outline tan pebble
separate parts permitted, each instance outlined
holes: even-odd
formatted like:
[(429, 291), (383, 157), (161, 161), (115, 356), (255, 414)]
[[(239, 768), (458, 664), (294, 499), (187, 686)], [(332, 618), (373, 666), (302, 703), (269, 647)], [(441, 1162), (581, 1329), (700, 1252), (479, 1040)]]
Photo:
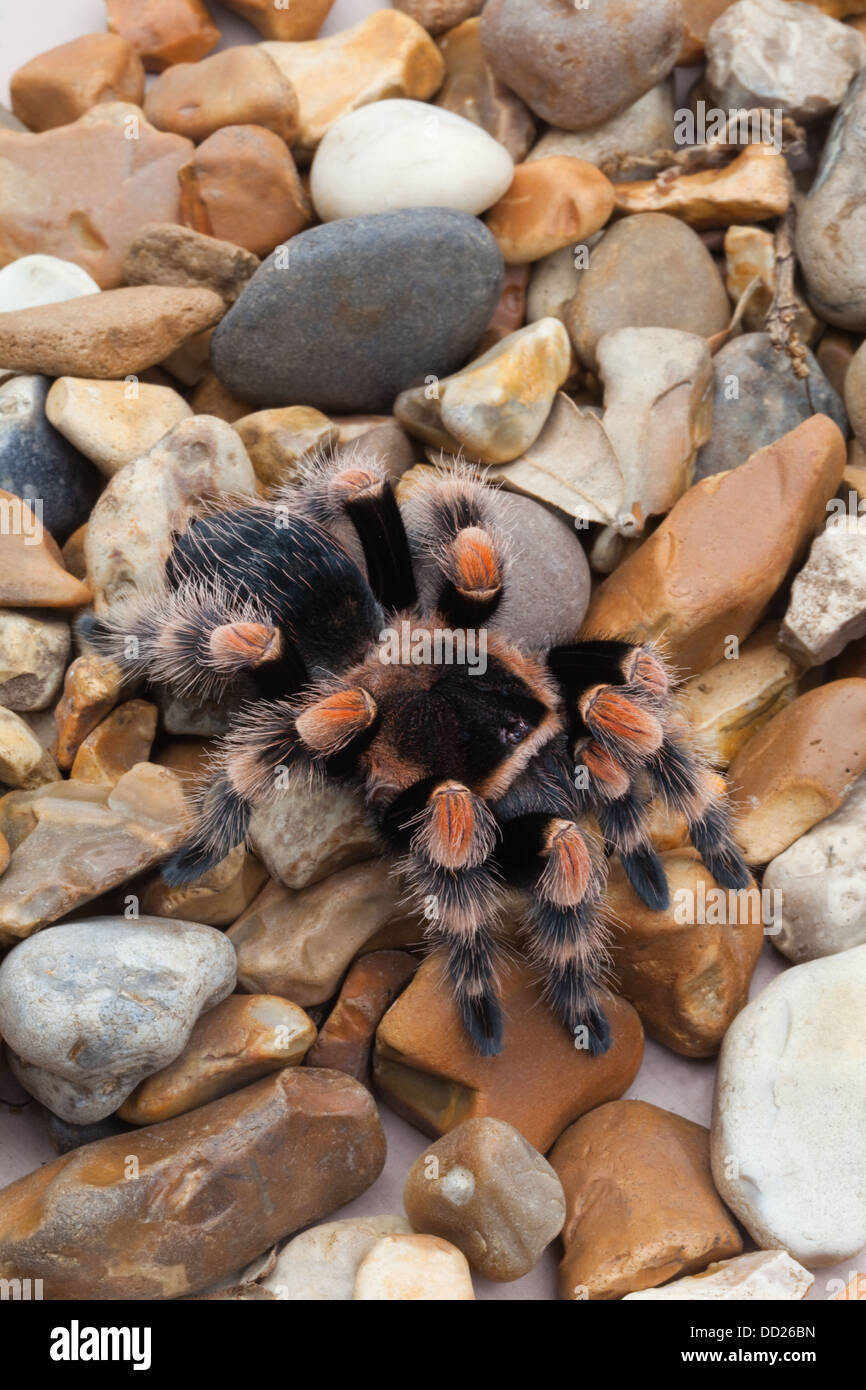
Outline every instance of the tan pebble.
[(778, 646), (778, 622), (768, 622), (760, 627), (739, 649), (736, 660), (723, 660), (686, 682), (678, 691), (678, 704), (701, 751), (716, 766), (725, 768), (744, 745), (763, 725), (796, 697), (800, 669), (792, 658)]
[(626, 1091), (638, 1070), (643, 1052), (643, 1031), (632, 1005), (612, 994), (603, 1001), (612, 1033), (612, 1046), (603, 1056), (592, 1059), (548, 1008), (533, 970), (516, 962), (501, 977), (501, 994), (506, 1023), (503, 1052), (492, 1058), (480, 1058), (466, 1035), (450, 989), (441, 952), (424, 960), (413, 980), (388, 1011), (378, 1029), (374, 1059), (374, 1080), (389, 1106), (434, 1138), (475, 1116), (493, 1116), (511, 1123), (539, 1152), (546, 1152), (562, 1130), (583, 1112)]
[(9, 83), (12, 108), (15, 114), (31, 131), (40, 132), (74, 122), (91, 108), (101, 103), (121, 101), (140, 105), (144, 94), (145, 73), (139, 57), (126, 39), (111, 33), (86, 35), (43, 52), (13, 73)]
[(43, 527), (38, 515), (17, 495), (0, 490), (0, 533), (3, 543), (0, 549), (0, 605), (10, 607), (76, 608), (90, 602), (90, 589), (64, 567), (63, 557), (52, 537)]
[(104, 657), (96, 655), (83, 655), (74, 660), (66, 673), (62, 696), (55, 710), (55, 719), (57, 731), (57, 756), (59, 765), (66, 771), (71, 767), (79, 746), (113, 708), (119, 699), (124, 675), (115, 663)]
[(395, 1234), (381, 1238), (363, 1259), (358, 1269), (353, 1297), (357, 1301), (469, 1301), (475, 1298), (469, 1267), (464, 1255), (454, 1246), (436, 1236)]
[(637, 897), (617, 859), (612, 862), (604, 900), (610, 911), (618, 987), (637, 1009), (648, 1035), (683, 1056), (706, 1057), (717, 1053), (727, 1028), (747, 1002), (749, 986), (764, 940), (761, 897), (756, 886), (742, 893), (726, 892), (717, 885), (694, 849), (687, 847), (662, 854), (661, 861), (670, 889), (671, 907), (653, 912)]
[(737, 469), (702, 480), (688, 490), (653, 534), (600, 585), (593, 597), (583, 631), (585, 637), (615, 634), (638, 643), (664, 638), (665, 649), (683, 675), (699, 673), (723, 658), (730, 637), (742, 642), (754, 630), (791, 567), (826, 518), (826, 502), (835, 492), (845, 467), (844, 439), (835, 423), (818, 414), (754, 455)]
[(473, 353), (474, 358), (482, 355), (524, 325), (526, 298), (526, 292), (529, 281), (530, 269), (529, 265), (506, 265), (505, 270), (505, 277), (499, 302), (488, 326)]
[(124, 276), (129, 285), (157, 284), (209, 289), (219, 293), (229, 305), (238, 297), (260, 264), (258, 257), (229, 240), (224, 240), (171, 223), (153, 223), (142, 228), (129, 248), (124, 264)]
[(61, 686), (71, 644), (69, 622), (24, 611), (0, 608), (0, 704), (20, 712), (44, 710), (54, 699)]
[(259, 46), (271, 57), (298, 94), (300, 128), (293, 152), (298, 162), (309, 162), (326, 131), (343, 115), (373, 101), (403, 97), (426, 100), (433, 96), (443, 81), (444, 62), (432, 38), (414, 20), (395, 10), (379, 9), (358, 24), (335, 35), (302, 43), (267, 42)]
[(763, 864), (774, 858), (818, 822), (838, 809), (851, 785), (866, 768), (866, 680), (854, 678), (833, 681), (801, 695), (755, 734), (730, 764), (729, 779), (735, 790), (735, 836), (750, 864)]
[(268, 995), (233, 996), (223, 1000), (198, 1019), (183, 1051), (171, 1064), (141, 1081), (116, 1113), (129, 1124), (146, 1125), (168, 1120), (240, 1089), (283, 1067), (299, 1065), (316, 1037), (316, 1027), (300, 1007), (284, 999)]
[(614, 206), (614, 186), (596, 167), (583, 161), (561, 155), (516, 166), (512, 186), (485, 216), (486, 224), (497, 240), (504, 259), (507, 263), (529, 263), (586, 238), (601, 229), (609, 218)]
[(785, 158), (767, 146), (758, 144), (749, 146), (726, 167), (681, 175), (664, 186), (655, 180), (615, 184), (616, 209), (621, 213), (667, 213), (681, 218), (691, 226), (700, 229), (723, 227), (737, 222), (759, 221), (784, 214), (790, 204), (791, 182)]
[(87, 578), (84, 544), (87, 527), (85, 523), (70, 535), (62, 548), (62, 559), (67, 570), (77, 579), (84, 582)]
[(220, 32), (213, 23), (203, 0), (106, 0), (108, 26), (111, 31), (123, 36), (139, 55), (148, 71), (160, 72), (172, 64), (199, 61), (220, 41)]
[[(179, 220), (178, 168), (188, 160), (193, 145), (182, 137), (157, 131), (146, 119), (138, 106), (116, 102), (95, 107), (76, 122), (35, 136), (0, 130), (0, 264), (34, 253), (54, 255), (82, 266), (104, 290), (123, 284), (123, 261), (129, 244), (143, 223)], [(63, 367), (50, 375), (64, 375)], [(86, 370), (72, 374), (93, 375)]]
[[(535, 137), (536, 122), (528, 107), (495, 76), (484, 55), (480, 34), (480, 18), (469, 18), (442, 35), (439, 45), (445, 64), (445, 76), (435, 104), (462, 116), (480, 126), (506, 147), (514, 162), (525, 159)], [(405, 2), (400, 8), (413, 13)], [(429, 30), (430, 25), (419, 19)]]
[(80, 743), (71, 766), (70, 778), (112, 786), (137, 763), (148, 761), (156, 731), (158, 712), (156, 705), (146, 701), (137, 699), (125, 702), (104, 717)]
[(258, 895), (267, 881), (267, 872), (259, 860), (240, 843), (219, 863), (189, 883), (171, 887), (160, 874), (146, 885), (142, 894), (142, 910), (153, 915), (221, 927), (228, 927), (242, 915)]
[(285, 142), (270, 130), (254, 124), (234, 124), (211, 135), (195, 151), (189, 163), (179, 171), (182, 221), (195, 231), (233, 243), (257, 255), (267, 256), (275, 247), (311, 225), (312, 207)]
[(315, 38), (333, 6), (334, 0), (292, 0), (288, 3), (278, 7), (273, 0), (225, 0), (227, 7), (249, 22), (266, 39), (288, 41), (309, 40)]
[(254, 125), (265, 127), (290, 145), (298, 134), (298, 102), (293, 86), (271, 60), (261, 45), (241, 45), (213, 55), (197, 63), (177, 64), (163, 72), (148, 92), (144, 102), (145, 115), (158, 129), (172, 131), (199, 143), (225, 126)]
[(255, 811), (250, 822), (249, 842), (274, 877), (288, 888), (299, 889), (317, 882), (348, 866), (370, 859), (382, 850), (382, 844), (357, 792), (334, 782), (318, 786), (296, 785), (285, 790), (279, 798)]
[(395, 0), (394, 8), (405, 13), (415, 20), (431, 33), (437, 34), (463, 24), (479, 14), (483, 6), (484, 0)]
[(60, 775), (55, 762), (25, 721), (10, 709), (0, 706), (0, 781), (11, 787), (29, 789), (60, 780)]
[(310, 407), (293, 406), (256, 412), (236, 420), (233, 424), (244, 444), (259, 480), (265, 487), (271, 488), (300, 480), (300, 464), (317, 450), (331, 449), (339, 440), (338, 427), (322, 413)]
[(707, 37), (713, 22), (736, 0), (681, 0), (684, 25), (684, 32), (681, 49), (677, 61), (677, 66), (691, 66), (703, 61)]
[(46, 415), (55, 428), (98, 467), (106, 477), (110, 477), (134, 458), (147, 451), (174, 426), (192, 414), (191, 408), (179, 394), (170, 388), (137, 382), (119, 382), (66, 376), (55, 381), (46, 400)]
[(703, 1126), (643, 1101), (631, 1100), (607, 1104), (582, 1117), (561, 1136), (549, 1157), (562, 1182), (568, 1207), (563, 1237), (565, 1252), (558, 1272), (561, 1299), (614, 1299), (631, 1292), (657, 1286), (678, 1275), (696, 1273), (712, 1262), (741, 1254), (741, 1235), (714, 1188), (710, 1167), (709, 1131)]
[(189, 398), (194, 415), (209, 415), (231, 424), (249, 414), (251, 406), (233, 395), (216, 376), (213, 371), (208, 370), (192, 392)]
[(144, 286), (112, 290), (75, 300), (0, 314), (0, 359), (21, 370), (55, 377), (116, 378), (135, 374), (164, 359), (191, 336), (218, 322), (225, 312), (225, 302), (211, 290)]

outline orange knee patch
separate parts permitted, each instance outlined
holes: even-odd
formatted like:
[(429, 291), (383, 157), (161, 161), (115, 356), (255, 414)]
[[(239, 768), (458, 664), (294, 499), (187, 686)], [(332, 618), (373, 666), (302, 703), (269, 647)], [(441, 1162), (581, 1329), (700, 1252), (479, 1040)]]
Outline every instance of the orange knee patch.
[(610, 799), (615, 800), (625, 795), (629, 788), (630, 782), (628, 774), (609, 752), (594, 740), (589, 740), (580, 753), (588, 772), (602, 784), (602, 789)]
[(637, 648), (626, 661), (624, 671), (626, 679), (642, 686), (658, 698), (663, 698), (668, 694), (670, 683), (663, 663), (648, 648)]
[(332, 489), (346, 501), (369, 491), (373, 491), (381, 485), (381, 478), (372, 471), (361, 468), (348, 468), (334, 475), (331, 484)]
[(451, 782), (444, 784), (434, 792), (430, 799), (423, 836), (426, 853), (431, 860), (445, 868), (455, 870), (482, 862), (492, 847), (491, 826), (475, 796), (462, 784)]
[(219, 626), (214, 629), (209, 640), (209, 648), (212, 664), (219, 670), (228, 672), (247, 667), (256, 667), (264, 662), (275, 659), (280, 655), (282, 644), (281, 634), (277, 628), (254, 622), (241, 622)]
[(301, 740), (310, 751), (327, 755), (335, 753), (344, 747), (355, 737), (371, 726), (376, 717), (376, 705), (370, 694), (361, 687), (337, 692), (316, 702), (301, 713), (294, 724)]
[(588, 691), (581, 701), (580, 712), (587, 726), (598, 736), (616, 740), (626, 747), (649, 756), (661, 746), (663, 739), (663, 731), (659, 720), (650, 712), (643, 709), (611, 686), (599, 685)]
[(487, 532), (477, 527), (468, 527), (458, 532), (450, 547), (454, 570), (454, 583), (459, 592), (479, 598), (491, 597), (501, 588), (501, 574), (493, 542)]
[(586, 894), (592, 874), (592, 863), (588, 847), (578, 827), (573, 821), (557, 820), (551, 823), (546, 846), (547, 861), (542, 872), (540, 885), (543, 895), (549, 902), (561, 907), (574, 906), (582, 901)]

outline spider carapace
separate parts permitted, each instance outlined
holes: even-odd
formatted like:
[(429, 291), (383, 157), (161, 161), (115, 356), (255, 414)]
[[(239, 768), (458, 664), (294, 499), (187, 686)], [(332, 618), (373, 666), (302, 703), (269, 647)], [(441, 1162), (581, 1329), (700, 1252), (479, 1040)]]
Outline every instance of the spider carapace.
[(607, 854), (617, 854), (637, 894), (653, 909), (668, 905), (668, 883), (647, 831), (650, 802), (657, 796), (685, 817), (692, 842), (719, 885), (736, 890), (749, 884), (749, 873), (731, 838), (724, 783), (689, 747), (672, 699), (670, 675), (658, 650), (618, 640), (580, 641), (529, 654), (486, 626), (508, 595), (506, 539), (499, 532), (492, 488), (461, 465), (430, 473), (401, 512), (383, 468), (339, 457), (313, 466), (304, 482), (267, 500), (243, 498), (197, 517), (175, 541), (160, 589), (106, 615), (81, 619), (83, 638), (131, 671), (195, 696), (225, 698), (235, 711), (199, 805), (195, 830), (162, 869), (170, 884), (188, 882), (214, 865), (245, 839), (252, 810), (296, 773), (316, 774), (357, 785), (387, 847), (399, 855), (432, 944), (443, 949), (458, 1009), (475, 1046), (486, 1056), (502, 1049), (503, 1021), (497, 994), (497, 918), (508, 889), (523, 890), (525, 907), (521, 940), (562, 1023), (599, 1054), (611, 1041), (604, 1009), (608, 956), (602, 902)]

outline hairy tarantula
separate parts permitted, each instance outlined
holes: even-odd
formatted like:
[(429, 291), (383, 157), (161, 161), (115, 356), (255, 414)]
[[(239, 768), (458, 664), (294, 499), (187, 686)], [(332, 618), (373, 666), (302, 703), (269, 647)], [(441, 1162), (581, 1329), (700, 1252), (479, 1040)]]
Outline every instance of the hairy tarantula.
[[(618, 640), (578, 641), (529, 657), (499, 634), (487, 633), (486, 670), (462, 660), (420, 663), (406, 652), (395, 662), (382, 648), (388, 625), (407, 623), (413, 639), (485, 628), (504, 596), (505, 552), (487, 484), (458, 466), (435, 474), (415, 499), (409, 535), (384, 469), (339, 458), (313, 468), (304, 482), (267, 501), (248, 498), (197, 518), (173, 542), (162, 591), (121, 610), (81, 619), (83, 637), (129, 670), (204, 697), (243, 694), (201, 802), (195, 831), (162, 868), (170, 884), (186, 883), (223, 859), (246, 836), (252, 808), (278, 787), (277, 770), (303, 768), (358, 785), (386, 843), (405, 857), (409, 880), (420, 900), (435, 904), (427, 935), (446, 950), (450, 979), (465, 1027), (482, 1055), (501, 1050), (502, 1020), (496, 987), (496, 915), (505, 884), (529, 894), (524, 929), (527, 951), (544, 978), (549, 1002), (570, 1032), (583, 1027), (592, 1053), (605, 1052), (611, 1039), (603, 1007), (607, 933), (598, 910), (605, 877), (604, 849), (619, 856), (636, 893), (653, 909), (668, 905), (668, 883), (647, 831), (648, 802), (656, 794), (685, 816), (694, 845), (719, 885), (738, 890), (751, 880), (731, 837), (723, 783), (682, 743), (665, 664), (655, 649)], [(433, 602), (420, 602), (412, 555), (435, 576)], [(360, 543), (364, 561), (357, 564), (336, 534), (349, 520)]]

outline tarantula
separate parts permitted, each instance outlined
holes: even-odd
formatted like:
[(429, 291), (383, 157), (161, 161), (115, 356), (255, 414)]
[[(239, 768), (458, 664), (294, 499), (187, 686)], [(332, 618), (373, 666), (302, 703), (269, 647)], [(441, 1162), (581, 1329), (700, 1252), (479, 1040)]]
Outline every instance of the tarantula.
[[(605, 851), (618, 854), (633, 888), (652, 909), (668, 905), (668, 884), (646, 829), (650, 799), (658, 794), (685, 816), (694, 845), (720, 886), (746, 887), (750, 875), (731, 838), (723, 783), (683, 742), (670, 699), (671, 679), (658, 649), (617, 640), (576, 641), (531, 657), (486, 627), (506, 593), (506, 550), (487, 483), (456, 466), (434, 474), (414, 498), (408, 531), (383, 468), (340, 458), (314, 468), (304, 482), (266, 501), (246, 498), (197, 517), (174, 541), (163, 588), (130, 608), (81, 619), (84, 638), (133, 672), (204, 697), (244, 695), (222, 745), (191, 836), (162, 869), (171, 885), (195, 879), (244, 841), (253, 807), (279, 786), (278, 771), (303, 768), (357, 785), (387, 844), (403, 856), (413, 890), (427, 907), (427, 935), (447, 952), (449, 974), (464, 1026), (482, 1055), (500, 1051), (503, 1025), (496, 987), (496, 915), (506, 884), (529, 894), (524, 929), (527, 952), (545, 981), (549, 1002), (568, 1030), (579, 1030), (594, 1055), (608, 1049), (611, 1035), (603, 1008), (607, 934), (599, 909), (605, 878)], [(416, 659), (437, 634), (486, 633), (486, 670), (452, 643), (450, 662)], [(432, 602), (420, 600), (413, 558), (434, 574)], [(385, 641), (397, 623), (412, 637), (396, 661)], [(357, 563), (338, 536), (349, 521), (360, 544)]]

